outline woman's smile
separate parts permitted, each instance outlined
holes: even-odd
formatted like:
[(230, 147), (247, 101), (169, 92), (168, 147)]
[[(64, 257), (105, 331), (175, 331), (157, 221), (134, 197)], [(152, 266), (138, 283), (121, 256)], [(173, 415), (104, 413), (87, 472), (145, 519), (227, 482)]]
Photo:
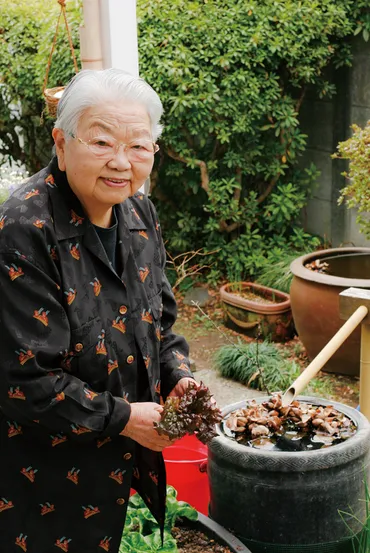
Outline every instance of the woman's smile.
[(131, 181), (128, 179), (120, 179), (106, 178), (102, 178), (104, 184), (110, 187), (117, 188), (123, 188), (129, 185), (130, 185)]

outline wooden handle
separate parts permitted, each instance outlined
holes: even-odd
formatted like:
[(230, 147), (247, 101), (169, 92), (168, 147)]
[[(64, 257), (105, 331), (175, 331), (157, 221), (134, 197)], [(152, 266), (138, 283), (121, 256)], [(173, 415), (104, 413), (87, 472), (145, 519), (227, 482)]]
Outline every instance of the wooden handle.
[(363, 305), (358, 308), (338, 331), (326, 345), (288, 389), (283, 396), (282, 401), (282, 406), (287, 406), (293, 401), (295, 397), (301, 393), (308, 383), (322, 368), (325, 364), (339, 348), (366, 316), (368, 313), (368, 308)]

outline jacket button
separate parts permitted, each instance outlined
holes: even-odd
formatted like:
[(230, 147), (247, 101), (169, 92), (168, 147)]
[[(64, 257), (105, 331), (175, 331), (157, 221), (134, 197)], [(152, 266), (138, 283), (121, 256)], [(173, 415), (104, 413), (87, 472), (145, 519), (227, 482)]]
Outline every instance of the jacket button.
[(116, 501), (117, 504), (119, 505), (123, 505), (125, 503), (125, 499), (121, 498), (118, 498)]
[(133, 355), (129, 355), (127, 358), (127, 362), (128, 364), (132, 364), (134, 361), (134, 357)]
[(122, 305), (119, 309), (119, 313), (123, 315), (127, 313), (127, 307), (124, 305)]
[(83, 347), (84, 347), (82, 343), (77, 343), (75, 346), (75, 351), (79, 352), (82, 351)]
[(132, 458), (132, 454), (130, 453), (126, 453), (123, 455), (123, 459), (126, 460), (130, 460)]

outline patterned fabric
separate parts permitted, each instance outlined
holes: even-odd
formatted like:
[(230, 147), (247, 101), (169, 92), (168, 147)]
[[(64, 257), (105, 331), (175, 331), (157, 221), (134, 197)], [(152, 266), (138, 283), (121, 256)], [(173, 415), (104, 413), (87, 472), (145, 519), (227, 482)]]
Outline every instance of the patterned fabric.
[(190, 376), (187, 345), (184, 338), (171, 333), (176, 317), (176, 303), (164, 273), (165, 253), (154, 205), (139, 193), (117, 207), (118, 237), (123, 273), (118, 275), (113, 269), (91, 223), (53, 158), (49, 166), (34, 176), (3, 205), (0, 212), (0, 329), (1, 352), (0, 407), (0, 552), (50, 553), (60, 550), (70, 553), (114, 553), (118, 551), (131, 484), (139, 491), (159, 522), (163, 521), (165, 502), (165, 473), (162, 455), (144, 448), (133, 441), (120, 435), (130, 415), (130, 402), (136, 401), (138, 364), (144, 361), (151, 400), (157, 402), (168, 394), (181, 377)]

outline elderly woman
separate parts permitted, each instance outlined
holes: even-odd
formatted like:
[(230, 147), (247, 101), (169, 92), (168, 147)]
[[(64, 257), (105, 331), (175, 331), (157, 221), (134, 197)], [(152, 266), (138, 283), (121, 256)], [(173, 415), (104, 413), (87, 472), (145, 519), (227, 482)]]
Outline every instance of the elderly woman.
[(53, 135), (56, 153), (49, 166), (30, 178), (3, 206), (0, 212), (0, 326), (1, 339), (0, 420), (0, 552), (51, 553), (59, 549), (69, 553), (118, 552), (131, 485), (140, 493), (159, 522), (163, 523), (165, 504), (165, 470), (161, 450), (171, 442), (156, 432), (153, 423), (161, 419), (160, 397), (183, 394), (191, 378), (186, 340), (171, 331), (176, 318), (176, 303), (164, 272), (165, 254), (159, 222), (153, 205), (139, 190), (150, 174), (161, 128), (162, 105), (157, 95), (148, 84), (119, 70), (82, 71), (69, 83), (60, 101)]

